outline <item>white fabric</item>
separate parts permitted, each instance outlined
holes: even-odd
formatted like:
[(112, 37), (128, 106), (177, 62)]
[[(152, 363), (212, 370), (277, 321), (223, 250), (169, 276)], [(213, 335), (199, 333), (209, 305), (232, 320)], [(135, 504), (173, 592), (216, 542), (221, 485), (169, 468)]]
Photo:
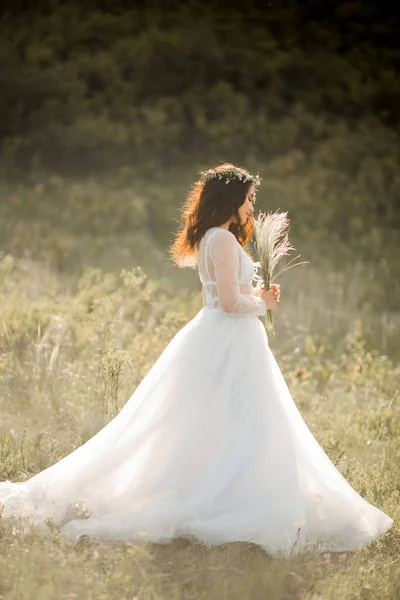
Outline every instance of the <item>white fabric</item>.
[[(254, 542), (271, 554), (287, 556), (310, 549), (314, 543), (320, 551), (356, 550), (385, 532), (394, 523), (390, 517), (364, 500), (345, 480), (316, 441), (299, 413), (269, 346), (265, 328), (254, 312), (227, 312), (221, 307), (205, 307), (175, 335), (117, 416), (87, 442), (53, 465), (24, 482), (0, 482), (0, 500), (5, 506), (3, 517), (28, 516), (39, 526), (46, 528), (43, 520), (50, 516), (61, 526), (60, 533), (73, 541), (83, 534), (101, 539), (166, 541), (175, 537), (194, 537), (209, 545), (241, 540)], [(225, 289), (219, 296), (222, 305), (231, 309), (251, 306), (238, 296), (234, 273), (237, 265), (228, 248), (234, 247), (226, 233), (216, 233), (211, 248), (215, 262), (215, 276)], [(242, 271), (239, 280), (251, 287), (251, 270), (248, 262), (245, 279)], [(90, 518), (77, 518), (80, 511), (88, 511)], [(233, 273), (225, 275), (223, 265), (228, 265)]]
[(212, 308), (220, 307), (227, 312), (239, 314), (247, 313), (259, 316), (266, 314), (266, 305), (263, 298), (254, 296), (251, 281), (254, 275), (255, 265), (230, 231), (214, 226), (207, 231), (200, 242), (198, 261), (199, 275), (203, 285), (203, 305)]

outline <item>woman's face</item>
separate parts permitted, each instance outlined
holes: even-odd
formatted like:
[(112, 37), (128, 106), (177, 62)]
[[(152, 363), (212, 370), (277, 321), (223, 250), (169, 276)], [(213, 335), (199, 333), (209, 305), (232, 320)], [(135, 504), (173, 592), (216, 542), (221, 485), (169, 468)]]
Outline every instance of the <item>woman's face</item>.
[(252, 215), (254, 211), (255, 193), (255, 189), (254, 184), (251, 184), (245, 199), (244, 203), (239, 207), (238, 212), (240, 217), (241, 223), (239, 224), (245, 224), (248, 218)]

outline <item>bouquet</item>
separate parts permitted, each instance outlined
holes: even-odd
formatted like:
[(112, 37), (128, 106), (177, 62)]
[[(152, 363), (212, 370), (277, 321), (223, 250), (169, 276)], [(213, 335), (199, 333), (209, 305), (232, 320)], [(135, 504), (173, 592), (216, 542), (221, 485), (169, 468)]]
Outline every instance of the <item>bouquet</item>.
[[(265, 290), (270, 290), (271, 281), (289, 269), (295, 266), (308, 263), (310, 261), (305, 261), (292, 264), (300, 255), (289, 261), (286, 266), (276, 272), (277, 265), (281, 258), (296, 249), (289, 243), (288, 236), (289, 220), (287, 216), (288, 212), (281, 212), (277, 211), (274, 213), (269, 212), (267, 213), (260, 212), (254, 220), (255, 247), (259, 258), (259, 262), (255, 263), (255, 267), (261, 267), (261, 276), (255, 275), (256, 279), (263, 282)], [(267, 332), (274, 333), (272, 311), (268, 308), (265, 319), (265, 325)]]

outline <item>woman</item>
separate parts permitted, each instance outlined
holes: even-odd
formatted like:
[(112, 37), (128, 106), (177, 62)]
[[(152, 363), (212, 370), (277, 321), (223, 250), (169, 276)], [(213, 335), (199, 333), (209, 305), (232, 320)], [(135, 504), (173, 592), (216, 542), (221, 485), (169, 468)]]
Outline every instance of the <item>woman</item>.
[(252, 285), (255, 265), (244, 249), (253, 232), (252, 213), (258, 179), (243, 169), (227, 164), (206, 171), (190, 190), (183, 213), (184, 223), (170, 251), (177, 265), (197, 267), (202, 284), (203, 308), (173, 338), (117, 416), (85, 444), (26, 482), (0, 483), (0, 500), (4, 505), (3, 517), (29, 515), (40, 527), (49, 515), (59, 525), (61, 533), (73, 540), (84, 534), (101, 539), (166, 541), (175, 537), (193, 537), (210, 545), (240, 540), (257, 543), (268, 553), (285, 556), (312, 549), (337, 551), (356, 550), (387, 531), (393, 520), (359, 496), (340, 474), (310, 432), (297, 409), (269, 346), (265, 330), (258, 317), (279, 303), (280, 287), (274, 284), (269, 291)]

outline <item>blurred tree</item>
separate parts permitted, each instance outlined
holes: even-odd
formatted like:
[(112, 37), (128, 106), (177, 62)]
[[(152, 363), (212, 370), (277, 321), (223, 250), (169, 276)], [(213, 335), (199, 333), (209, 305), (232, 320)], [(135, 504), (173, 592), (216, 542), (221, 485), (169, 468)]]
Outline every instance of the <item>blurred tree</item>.
[[(398, 161), (399, 157), (400, 81), (397, 75), (400, 59), (400, 24), (388, 8), (369, 1), (347, 0), (343, 2), (308, 0), (265, 4), (255, 0), (241, 0), (233, 7), (229, 2), (191, 0), (187, 2), (118, 0), (112, 3), (100, 0), (84, 5), (77, 1), (41, 0), (34, 5), (20, 0), (6, 4), (1, 17), (0, 56), (0, 158), (3, 177), (36, 179), (47, 172), (68, 176), (113, 172), (125, 168), (157, 181), (161, 174), (178, 167), (189, 171), (193, 166), (227, 160), (259, 167), (271, 195), (268, 200), (295, 209), (307, 207), (311, 220), (317, 209), (323, 227), (334, 227), (343, 237), (356, 235), (360, 227), (378, 222), (386, 226), (400, 226)], [(154, 206), (147, 209), (152, 228), (156, 229)], [(364, 215), (360, 226), (360, 210)]]

